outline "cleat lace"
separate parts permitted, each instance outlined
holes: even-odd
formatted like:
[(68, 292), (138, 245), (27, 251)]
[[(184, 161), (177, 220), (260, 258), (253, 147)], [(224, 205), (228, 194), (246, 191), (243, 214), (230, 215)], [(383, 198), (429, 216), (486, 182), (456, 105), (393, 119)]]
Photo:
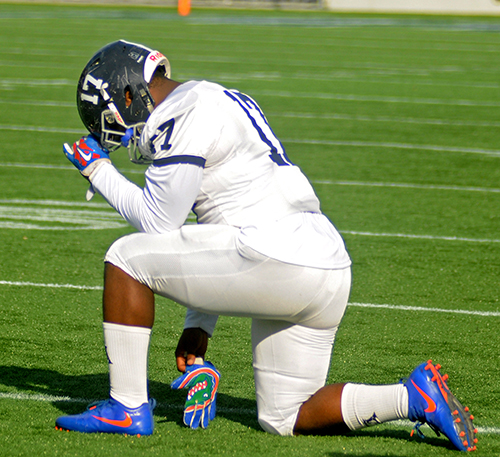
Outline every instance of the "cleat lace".
[(420, 427), (424, 424), (421, 422), (416, 422), (414, 427), (410, 435), (411, 436), (416, 433), (419, 438), (424, 439), (425, 439), (425, 435), (423, 433), (420, 429)]

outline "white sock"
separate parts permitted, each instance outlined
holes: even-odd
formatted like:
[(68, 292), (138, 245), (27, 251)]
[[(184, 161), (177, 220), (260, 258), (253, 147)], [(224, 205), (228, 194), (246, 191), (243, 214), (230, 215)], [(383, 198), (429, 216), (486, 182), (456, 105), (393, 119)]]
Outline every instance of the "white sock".
[(148, 383), (147, 378), (148, 356), (151, 333), (151, 329), (143, 327), (130, 326), (104, 322), (103, 326), (104, 332), (104, 339), (109, 365), (110, 387), (110, 396), (124, 405), (131, 408), (136, 408), (148, 401)]
[(388, 421), (406, 418), (408, 417), (408, 393), (406, 388), (403, 384), (383, 385), (369, 385), (348, 383), (344, 387), (341, 399), (341, 406), (343, 419), (349, 429), (354, 430)]

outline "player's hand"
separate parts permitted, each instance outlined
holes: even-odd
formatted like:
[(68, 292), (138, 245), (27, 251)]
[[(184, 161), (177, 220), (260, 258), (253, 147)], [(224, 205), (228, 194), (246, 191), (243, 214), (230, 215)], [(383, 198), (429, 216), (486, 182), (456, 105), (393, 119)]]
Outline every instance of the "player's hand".
[(127, 129), (126, 129), (125, 133), (121, 138), (121, 143), (123, 147), (128, 147), (131, 139), (134, 133), (134, 129), (133, 128), (129, 128)]
[(208, 345), (208, 334), (200, 328), (189, 328), (184, 330), (180, 338), (175, 352), (177, 368), (180, 372), (184, 373), (187, 367), (193, 365), (195, 362), (196, 357), (204, 358)]
[(172, 389), (178, 389), (189, 388), (184, 408), (184, 414), (183, 418), (184, 424), (195, 430), (197, 427), (207, 428), (210, 421), (214, 419), (216, 414), (216, 403), (217, 391), (219, 384), (220, 374), (213, 364), (205, 361), (203, 364), (195, 364), (186, 367), (185, 373), (173, 381), (171, 385)]
[(71, 147), (68, 143), (63, 143), (63, 152), (71, 163), (79, 170), (81, 174), (87, 178), (105, 162), (111, 163), (107, 150), (102, 147), (98, 141), (93, 135), (88, 135), (90, 136), (83, 137)]

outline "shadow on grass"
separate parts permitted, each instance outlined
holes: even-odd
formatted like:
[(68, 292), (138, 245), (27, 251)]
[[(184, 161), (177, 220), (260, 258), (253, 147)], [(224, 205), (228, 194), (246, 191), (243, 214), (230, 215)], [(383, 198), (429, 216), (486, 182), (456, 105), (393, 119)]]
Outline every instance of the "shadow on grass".
[[(0, 384), (16, 388), (15, 394), (31, 396), (40, 396), (39, 400), (48, 401), (58, 408), (62, 414), (77, 414), (82, 412), (88, 403), (108, 398), (109, 394), (109, 378), (107, 373), (80, 375), (66, 375), (53, 370), (8, 366), (0, 366)], [(156, 381), (151, 381), (149, 385), (150, 395), (157, 400), (158, 404), (155, 410), (155, 419), (156, 423), (173, 422), (183, 427), (182, 414), (186, 392), (171, 389), (169, 384)], [(219, 393), (217, 399), (217, 415), (255, 430), (262, 431), (256, 417), (256, 401)], [(409, 431), (374, 427), (348, 433), (344, 436), (355, 437), (371, 436), (381, 438), (409, 440)], [(431, 435), (424, 442), (443, 448), (455, 449), (449, 441)], [(340, 454), (333, 452), (328, 456), (335, 457), (346, 454)], [(377, 454), (367, 454), (362, 457), (377, 456)], [(415, 440), (420, 438), (411, 438)]]
[[(90, 402), (109, 398), (109, 378), (107, 373), (82, 375), (75, 376), (63, 374), (53, 370), (8, 366), (0, 366), (0, 384), (16, 388), (17, 393), (35, 396), (39, 395), (40, 400), (49, 401), (65, 414), (74, 414), (81, 413)], [(150, 396), (156, 399), (158, 403), (155, 412), (156, 422), (174, 422), (183, 426), (182, 413), (186, 395), (186, 390), (173, 390), (168, 383), (163, 383), (156, 381), (149, 381), (149, 388)], [(261, 430), (256, 417), (256, 406), (255, 401), (236, 397), (219, 392), (217, 398), (217, 415), (225, 418), (256, 430)]]
[(457, 450), (450, 441), (442, 435), (439, 437), (430, 429), (426, 430), (425, 438), (419, 438), (416, 434), (411, 438), (410, 433), (407, 429), (391, 429), (374, 427), (372, 428), (366, 428), (349, 434), (349, 436), (370, 437), (394, 439), (399, 439), (408, 441), (410, 440), (416, 442), (425, 442), (425, 444), (434, 446), (437, 448), (444, 448), (455, 451)]

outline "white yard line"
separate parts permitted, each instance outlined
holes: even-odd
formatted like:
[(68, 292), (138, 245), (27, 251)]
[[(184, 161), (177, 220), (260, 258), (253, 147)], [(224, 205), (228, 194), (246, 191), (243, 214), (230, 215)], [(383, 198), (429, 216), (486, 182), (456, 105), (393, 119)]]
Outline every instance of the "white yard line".
[[(107, 208), (106, 204), (76, 203), (64, 201), (46, 200), (0, 199), (0, 228), (32, 230), (99, 230), (128, 227), (128, 225), (121, 216), (110, 208), (106, 210), (91, 210), (82, 208), (95, 208), (103, 209)], [(423, 234), (391, 233), (343, 230), (339, 231), (345, 235), (374, 237), (399, 238), (474, 243), (488, 243), (493, 244), (500, 243), (500, 239), (492, 238), (472, 238), (456, 236), (443, 236)], [(460, 188), (445, 188), (441, 190), (453, 190), (494, 192), (498, 193), (498, 189)], [(381, 183), (340, 183), (340, 185), (366, 185), (381, 186)], [(188, 223), (195, 223), (195, 216), (191, 214), (188, 218)], [(68, 207), (81, 207), (77, 209), (55, 208), (59, 206)], [(388, 182), (384, 185), (392, 186)]]
[(413, 234), (391, 233), (362, 232), (344, 230), (340, 230), (341, 233), (351, 235), (357, 236), (380, 237), (390, 237), (399, 238), (420, 239), (430, 240), (451, 241), (460, 242), (481, 243), (500, 243), (500, 239), (490, 239), (472, 238), (449, 236), (418, 235)]
[[(446, 152), (467, 153), (480, 154), (492, 156), (500, 156), (500, 150), (480, 148), (468, 148), (453, 146), (425, 144), (411, 143), (399, 143), (387, 142), (365, 141), (331, 140), (303, 139), (286, 138), (282, 140), (284, 143), (335, 146), (393, 149), (418, 150), (424, 150), (436, 152)], [(28, 131), (40, 133), (58, 133), (80, 135), (85, 135), (84, 129), (67, 129), (50, 127), (34, 126), (4, 125), (0, 125), (0, 130), (24, 131)], [(0, 166), (6, 166), (6, 164), (0, 164)]]
[[(360, 307), (380, 309), (388, 309), (398, 311), (426, 312), (460, 314), (488, 317), (500, 317), (500, 312), (490, 311), (463, 310), (459, 309), (450, 309), (427, 307), (407, 306), (384, 304), (356, 303), (349, 303), (348, 307)], [(35, 287), (61, 289), (67, 288), (68, 289), (95, 290), (102, 291), (102, 286), (79, 285), (67, 284), (41, 283), (14, 281), (0, 280), (0, 285), (6, 286), (29, 287)]]
[(488, 188), (480, 187), (458, 186), (423, 184), (404, 183), (384, 182), (372, 182), (350, 181), (341, 181), (319, 180), (312, 180), (312, 184), (318, 184), (342, 186), (380, 187), (399, 188), (405, 188), (427, 190), (460, 191), (458, 192), (477, 192), (496, 193), (500, 193), (500, 188)]
[[(0, 399), (27, 401), (32, 401), (56, 403), (73, 403), (85, 405), (98, 401), (94, 399), (76, 398), (65, 396), (59, 396), (44, 394), (28, 394), (20, 392), (0, 392)], [(256, 408), (230, 408), (217, 406), (217, 411), (224, 413), (230, 413), (248, 416), (256, 416), (257, 412)], [(382, 424), (382, 426), (409, 428), (413, 428), (415, 424), (408, 420), (399, 420)], [(184, 405), (180, 403), (177, 404), (157, 402), (157, 409), (183, 411)], [(500, 427), (492, 427), (488, 426), (484, 427), (478, 426), (477, 428), (479, 433), (496, 435), (500, 434)], [(427, 425), (424, 425), (425, 428), (430, 429)]]
[(397, 149), (412, 150), (424, 150), (436, 152), (448, 152), (465, 153), (480, 154), (500, 157), (500, 150), (496, 150), (480, 148), (466, 148), (451, 146), (447, 146), (423, 144), (397, 143), (387, 142), (357, 141), (322, 140), (310, 139), (296, 139), (288, 138), (282, 140), (283, 143), (308, 144), (316, 145), (337, 146), (372, 148)]
[[(496, 188), (461, 186), (435, 185), (431, 184), (396, 183), (394, 182), (373, 182), (351, 181), (312, 180), (312, 184), (318, 184), (342, 186), (384, 187), (399, 188), (410, 188), (428, 190), (441, 190), (450, 191), (473, 192), (500, 193), (500, 188)], [(33, 164), (27, 163), (0, 163), (0, 167), (13, 168), (45, 169), (66, 170), (75, 170), (74, 166), (70, 165)], [(94, 206), (94, 203), (62, 202), (58, 202), (53, 205), (74, 206), (83, 205)], [(121, 169), (122, 172), (132, 174), (144, 174), (144, 169), (135, 168), (137, 169)], [(0, 200), (0, 203), (18, 202), (22, 204), (23, 200)], [(32, 200), (23, 202), (27, 203), (31, 202), (35, 204), (42, 201)]]

